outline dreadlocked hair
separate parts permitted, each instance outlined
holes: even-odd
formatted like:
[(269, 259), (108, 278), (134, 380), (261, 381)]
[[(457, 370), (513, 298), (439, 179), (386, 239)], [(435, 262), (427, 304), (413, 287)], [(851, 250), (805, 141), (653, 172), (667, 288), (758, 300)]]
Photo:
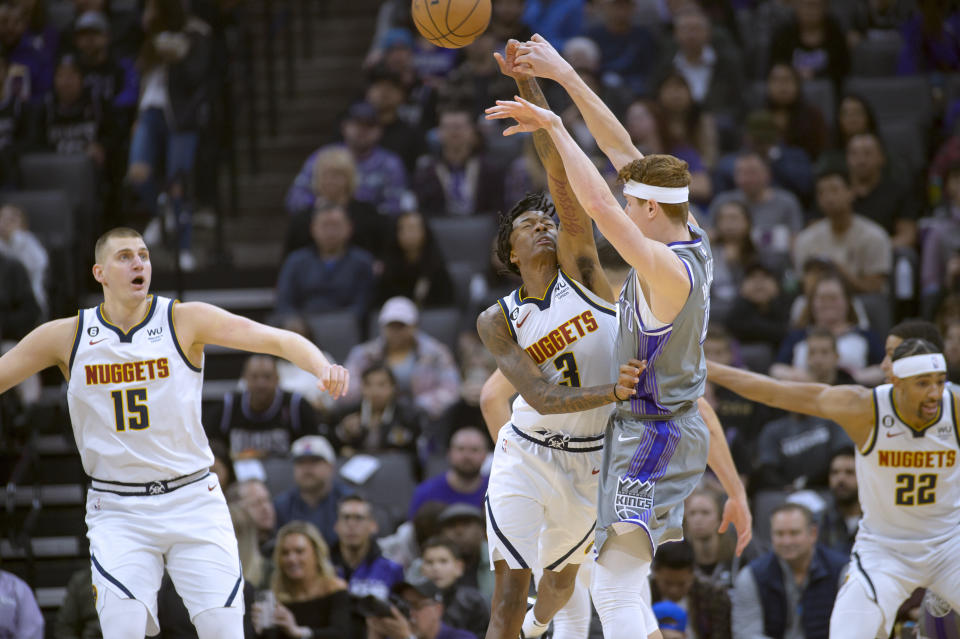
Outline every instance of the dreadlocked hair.
[(900, 359), (916, 355), (931, 354), (941, 353), (942, 351), (929, 341), (921, 338), (911, 338), (902, 342), (894, 351), (890, 361), (896, 361)]
[(892, 327), (888, 334), (907, 340), (913, 338), (921, 338), (937, 348), (937, 352), (942, 352), (943, 346), (943, 340), (937, 326), (931, 322), (920, 319), (907, 319)]
[(506, 269), (515, 274), (519, 275), (519, 269), (510, 261), (511, 244), (510, 239), (513, 228), (513, 224), (517, 217), (529, 211), (540, 211), (551, 216), (555, 214), (555, 208), (549, 196), (542, 191), (528, 193), (514, 205), (512, 209), (499, 217), (497, 240), (497, 256)]

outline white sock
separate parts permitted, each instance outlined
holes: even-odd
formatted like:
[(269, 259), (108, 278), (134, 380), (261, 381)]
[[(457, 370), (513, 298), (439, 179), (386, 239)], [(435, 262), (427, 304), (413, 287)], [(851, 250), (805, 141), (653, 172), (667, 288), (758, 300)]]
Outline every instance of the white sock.
[(542, 624), (537, 620), (534, 614), (534, 609), (532, 606), (527, 612), (524, 619), (522, 627), (522, 632), (524, 637), (527, 638), (539, 637), (545, 633), (549, 625), (549, 621)]

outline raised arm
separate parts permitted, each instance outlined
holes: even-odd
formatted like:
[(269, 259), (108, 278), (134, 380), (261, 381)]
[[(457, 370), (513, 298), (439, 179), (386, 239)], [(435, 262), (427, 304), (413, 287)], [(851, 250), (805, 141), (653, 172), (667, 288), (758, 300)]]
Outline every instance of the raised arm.
[(634, 146), (627, 131), (617, 118), (567, 61), (563, 59), (550, 43), (536, 33), (529, 42), (519, 44), (514, 70), (554, 80), (564, 87), (578, 108), (599, 147), (618, 171), (627, 164), (643, 157), (642, 153)]
[(510, 400), (518, 392), (498, 368), (488, 378), (481, 389), (480, 400), (481, 412), (492, 439), (496, 441), (500, 428), (510, 420), (511, 412)]
[(752, 519), (745, 490), (731, 455), (721, 423), (713, 408), (702, 396), (698, 401), (698, 407), (702, 417), (710, 432), (710, 439), (707, 462), (728, 495), (719, 532), (725, 532), (729, 524), (734, 524), (738, 537), (736, 555), (740, 555), (752, 538)]
[(330, 364), (319, 349), (312, 342), (293, 332), (268, 326), (234, 314), (215, 306), (200, 302), (189, 302), (175, 304), (173, 315), (180, 344), (188, 358), (194, 362), (200, 361), (203, 345), (210, 344), (251, 352), (270, 354), (287, 360), (318, 378), (320, 387), (336, 399), (348, 391), (348, 374), (345, 368)]
[[(561, 268), (573, 278), (607, 301), (615, 302), (615, 294), (601, 267), (593, 233), (592, 222), (576, 197), (569, 182), (560, 156), (548, 133), (542, 129), (531, 132), (537, 154), (546, 171), (551, 195), (559, 218), (558, 248), (557, 255)], [(521, 97), (542, 108), (549, 109), (546, 99), (535, 77), (527, 73), (516, 72), (515, 57), (519, 41), (509, 40), (503, 56), (493, 53), (502, 73), (515, 79)]]
[(69, 379), (68, 366), (74, 338), (76, 334), (78, 317), (55, 320), (45, 323), (31, 331), (10, 350), (0, 358), (0, 394), (17, 385), (32, 375), (51, 366), (58, 366), (65, 378)]
[(710, 381), (733, 391), (748, 399), (785, 410), (820, 417), (834, 421), (844, 429), (858, 447), (862, 447), (869, 438), (874, 422), (873, 392), (865, 387), (852, 385), (840, 386), (831, 386), (823, 384), (780, 381), (766, 376), (708, 361), (708, 377)]
[(481, 340), (494, 357), (500, 370), (526, 401), (540, 414), (551, 414), (577, 412), (624, 400), (634, 395), (643, 363), (633, 360), (620, 368), (620, 380), (616, 383), (587, 387), (573, 387), (551, 383), (528, 354), (518, 345), (509, 332), (507, 321), (498, 305), (493, 305), (478, 316), (477, 327)]
[[(687, 270), (677, 255), (664, 244), (647, 238), (626, 214), (611, 192), (609, 187), (592, 162), (572, 138), (557, 115), (519, 97), (514, 101), (497, 101), (497, 105), (486, 110), (488, 119), (514, 118), (519, 123), (503, 131), (505, 135), (534, 131), (542, 128), (548, 132), (561, 157), (573, 191), (585, 210), (596, 222), (601, 232), (613, 245), (620, 254), (641, 276), (653, 290), (654, 308), (669, 308), (674, 312), (668, 317), (658, 317), (661, 321), (670, 322), (688, 298), (690, 287)], [(663, 298), (662, 304), (655, 298)]]

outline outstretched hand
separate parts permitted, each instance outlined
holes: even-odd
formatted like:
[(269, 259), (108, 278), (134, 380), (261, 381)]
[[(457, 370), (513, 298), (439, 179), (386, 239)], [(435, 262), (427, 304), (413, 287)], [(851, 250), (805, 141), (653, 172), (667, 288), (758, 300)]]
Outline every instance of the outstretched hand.
[(327, 365), (318, 376), (318, 385), (320, 389), (325, 391), (334, 399), (338, 399), (347, 393), (349, 386), (349, 373), (346, 368), (338, 365)]
[(522, 77), (531, 75), (530, 72), (518, 68), (516, 64), (516, 57), (518, 48), (521, 43), (515, 39), (509, 39), (506, 44), (503, 55), (495, 51), (493, 55), (502, 73), (507, 76), (518, 80)]
[(516, 49), (516, 53), (513, 71), (526, 73), (559, 81), (564, 75), (572, 71), (572, 67), (557, 51), (548, 41), (538, 34), (534, 34), (529, 42), (520, 43)]
[(736, 556), (740, 556), (752, 538), (752, 517), (745, 496), (743, 497), (729, 497), (725, 503), (722, 520), (718, 532), (722, 534), (726, 531), (730, 524), (733, 524), (737, 532)]
[(531, 132), (560, 122), (560, 117), (551, 111), (537, 106), (518, 96), (515, 96), (515, 101), (508, 101), (498, 100), (495, 106), (486, 109), (486, 119), (492, 120), (512, 118), (516, 120), (517, 124), (509, 127), (502, 132), (504, 136), (525, 132)]

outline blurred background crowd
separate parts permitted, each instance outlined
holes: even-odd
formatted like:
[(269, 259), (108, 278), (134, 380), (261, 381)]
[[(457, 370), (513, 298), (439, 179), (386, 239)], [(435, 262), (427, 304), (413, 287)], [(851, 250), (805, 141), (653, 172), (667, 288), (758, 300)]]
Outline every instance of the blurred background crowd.
[[(303, 333), (351, 371), (351, 394), (336, 404), (317, 391), (314, 378), (283, 362), (207, 349), (204, 421), (234, 514), (251, 604), (266, 606), (257, 591), (272, 591), (280, 603), (274, 622), (284, 637), (307, 625), (317, 637), (457, 637), (447, 626), (483, 637), (492, 582), (485, 551), (483, 497), (492, 442), (480, 412), (480, 387), (495, 365), (475, 335), (476, 314), (519, 285), (491, 251), (498, 213), (547, 183), (529, 136), (502, 137), (503, 124), (482, 119), (482, 109), (517, 92), (491, 56), (511, 38), (526, 40), (536, 31), (549, 40), (609, 105), (643, 153), (671, 153), (689, 162), (693, 212), (712, 237), (715, 263), (707, 357), (789, 380), (881, 384), (887, 334), (941, 336), (953, 383), (960, 382), (960, 9), (949, 0), (494, 0), (490, 28), (464, 50), (437, 49), (416, 35), (404, 0), (358, 1), (350, 7), (286, 0), (4, 0), (0, 5), (0, 338), (7, 349), (40, 321), (98, 301), (89, 271), (94, 237), (118, 223), (142, 229), (154, 255), (154, 289), (210, 302)], [(833, 422), (775, 411), (708, 387), (754, 505), (755, 539), (745, 558), (732, 557), (733, 538), (716, 534), (723, 497), (709, 478), (687, 502), (687, 541), (662, 548), (654, 564), (653, 591), (666, 637), (825, 637), (829, 608), (860, 517), (851, 443)], [(63, 404), (62, 379), (45, 374), (0, 397), (0, 477), (8, 483), (0, 553), (0, 589), (42, 626), (27, 637), (98, 637), (83, 535), (83, 478)], [(546, 99), (613, 184), (615, 176), (565, 92), (544, 80)], [(161, 600), (165, 637), (192, 636), (181, 603), (168, 583)], [(624, 263), (601, 238), (601, 258), (613, 281), (623, 281)], [(808, 580), (774, 596), (783, 562)], [(907, 624), (917, 620), (922, 592), (901, 611)], [(382, 616), (382, 600), (404, 611), (405, 623)], [(324, 42), (352, 47), (352, 58), (323, 50)], [(322, 605), (301, 594), (322, 592)]]

